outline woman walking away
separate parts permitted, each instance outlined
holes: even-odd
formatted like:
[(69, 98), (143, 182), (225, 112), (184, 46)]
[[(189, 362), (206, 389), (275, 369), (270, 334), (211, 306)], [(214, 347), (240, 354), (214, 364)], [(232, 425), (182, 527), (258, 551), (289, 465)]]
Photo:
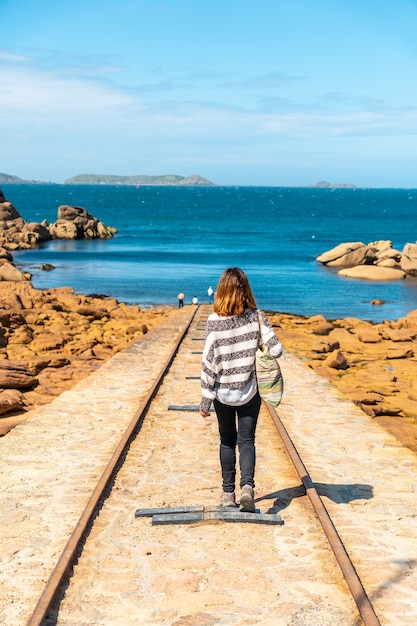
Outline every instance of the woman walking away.
[(204, 417), (209, 417), (212, 401), (217, 415), (220, 438), (220, 459), (223, 491), (220, 502), (224, 506), (236, 506), (235, 490), (236, 470), (236, 445), (239, 452), (240, 482), (241, 493), (240, 502), (240, 511), (255, 512), (254, 491), (255, 455), (255, 433), (261, 402), (257, 384), (255, 368), (255, 355), (257, 348), (262, 342), (267, 345), (271, 354), (278, 357), (282, 354), (282, 347), (264, 313), (260, 311), (261, 322), (260, 326), (256, 303), (246, 275), (241, 269), (234, 267), (225, 270), (220, 278), (214, 304), (214, 312), (207, 318), (206, 337), (202, 360), (200, 414)]

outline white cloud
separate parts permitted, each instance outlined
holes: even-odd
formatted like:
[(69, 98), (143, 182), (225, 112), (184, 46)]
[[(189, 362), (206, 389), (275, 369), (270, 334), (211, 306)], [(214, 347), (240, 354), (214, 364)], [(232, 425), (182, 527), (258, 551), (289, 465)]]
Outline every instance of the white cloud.
[(130, 106), (133, 100), (129, 94), (121, 90), (115, 89), (101, 82), (80, 78), (63, 78), (37, 71), (31, 71), (21, 68), (11, 70), (0, 65), (0, 103), (2, 115), (10, 120), (10, 114), (16, 123), (35, 121), (39, 123), (44, 122), (53, 125), (54, 120), (59, 120), (68, 115), (75, 120), (85, 116), (91, 117), (91, 122), (108, 114), (122, 113), (124, 107)]
[(363, 104), (350, 108), (341, 95), (323, 98), (320, 103), (305, 103), (281, 99), (267, 101), (269, 105), (258, 110), (239, 103), (211, 102), (167, 99), (163, 97), (166, 93), (161, 86), (161, 93), (126, 89), (99, 78), (68, 76), (59, 76), (54, 72), (35, 70), (24, 67), (8, 66), (0, 63), (0, 124), (6, 133), (11, 126), (29, 128), (31, 124), (45, 129), (52, 135), (59, 131), (64, 137), (74, 131), (87, 130), (90, 137), (102, 133), (104, 125), (109, 138), (122, 134), (126, 137), (156, 137), (160, 140), (183, 139), (229, 141), (241, 142), (249, 139), (270, 142), (282, 137), (299, 139), (303, 138), (385, 134), (417, 132), (417, 108), (396, 108), (385, 106), (367, 107)]

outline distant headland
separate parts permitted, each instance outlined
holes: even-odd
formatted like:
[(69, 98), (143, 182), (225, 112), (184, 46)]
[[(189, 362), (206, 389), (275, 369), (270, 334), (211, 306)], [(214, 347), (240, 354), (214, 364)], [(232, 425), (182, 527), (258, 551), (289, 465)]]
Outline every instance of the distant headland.
[(30, 180), (21, 179), (20, 177), (3, 173), (0, 172), (0, 184), (8, 183), (23, 184), (35, 184), (37, 183), (44, 184), (44, 181)]
[[(79, 174), (63, 181), (59, 184), (76, 184), (129, 185), (161, 185), (200, 186), (214, 186), (214, 183), (198, 175), (181, 176), (177, 175), (159, 175), (155, 176), (143, 175), (119, 176), (115, 175), (83, 174)], [(51, 181), (26, 180), (14, 175), (0, 173), (0, 184), (8, 183), (23, 184), (49, 184)]]

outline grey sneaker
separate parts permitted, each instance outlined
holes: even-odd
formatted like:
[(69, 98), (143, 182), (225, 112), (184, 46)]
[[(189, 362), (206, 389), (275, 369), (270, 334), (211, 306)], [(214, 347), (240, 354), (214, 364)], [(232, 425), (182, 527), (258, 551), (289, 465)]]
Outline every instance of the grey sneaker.
[(240, 507), (240, 511), (245, 512), (249, 512), (254, 513), (255, 511), (254, 492), (253, 488), (249, 485), (244, 485), (241, 490)]
[(233, 492), (223, 492), (221, 498), (221, 503), (220, 501), (221, 506), (228, 507), (235, 507), (237, 506), (235, 498), (235, 493)]

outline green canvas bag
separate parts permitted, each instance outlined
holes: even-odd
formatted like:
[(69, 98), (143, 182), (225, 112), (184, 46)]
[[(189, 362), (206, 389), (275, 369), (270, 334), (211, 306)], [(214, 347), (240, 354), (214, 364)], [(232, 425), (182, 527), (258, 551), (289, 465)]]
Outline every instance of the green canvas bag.
[[(257, 381), (259, 393), (262, 399), (273, 407), (277, 407), (280, 403), (283, 395), (284, 383), (282, 374), (278, 359), (270, 354), (268, 348), (265, 344), (261, 343), (256, 351), (255, 358), (255, 365)], [(259, 328), (262, 342), (261, 323), (261, 318), (258, 310)]]

